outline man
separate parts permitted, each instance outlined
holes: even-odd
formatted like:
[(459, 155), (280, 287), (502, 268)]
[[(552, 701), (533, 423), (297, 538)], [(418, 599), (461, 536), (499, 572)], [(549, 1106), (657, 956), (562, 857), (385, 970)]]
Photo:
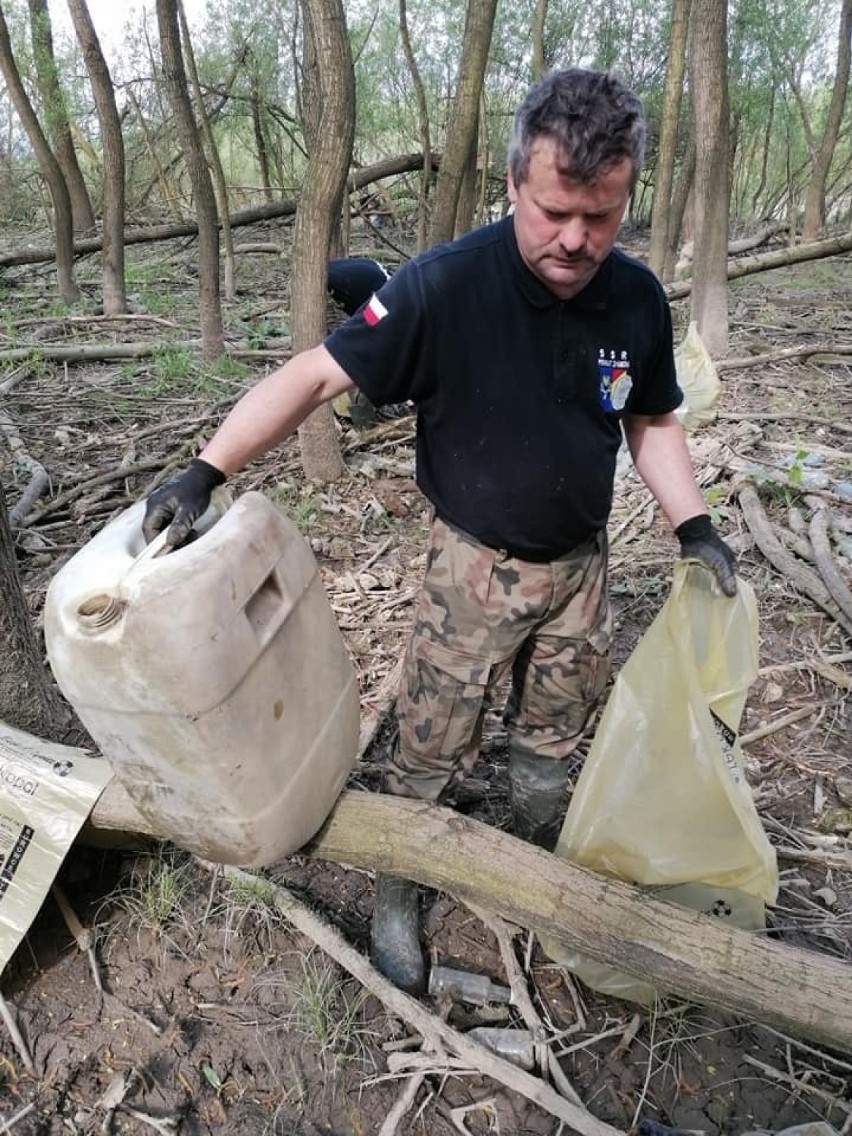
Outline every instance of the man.
[(389, 274), (376, 260), (366, 257), (344, 257), (331, 259), (328, 264), (327, 279), (327, 288), (333, 299), (348, 316), (354, 315), (373, 293), (377, 292), (389, 278)]
[[(348, 316), (354, 315), (389, 278), (387, 271), (374, 259), (366, 257), (333, 258), (329, 261), (327, 273), (327, 289), (335, 304)], [(372, 404), (365, 394), (356, 387), (348, 394), (334, 400), (334, 410), (348, 418), (357, 430), (364, 430), (376, 425), (383, 418), (399, 418), (410, 412), (406, 404), (390, 406), (380, 410)], [(334, 326), (330, 320), (329, 327)]]
[[(152, 494), (145, 523), (148, 538), (172, 520), (172, 543), (179, 543), (206, 505), (211, 488), (290, 434), (310, 411), (356, 384), (377, 405), (411, 398), (418, 408), (417, 482), (435, 509), (427, 566), (398, 700), (399, 742), (388, 763), (387, 790), (435, 802), (476, 760), (484, 710), (503, 679), (512, 676), (505, 716), (514, 833), (549, 847), (558, 832), (572, 755), (584, 741), (608, 675), (611, 620), (607, 594), (607, 525), (622, 427), (636, 466), (680, 539), (682, 555), (704, 561), (727, 596), (736, 593), (734, 555), (714, 531), (695, 481), (682, 430), (673, 413), (682, 399), (675, 380), (670, 313), (659, 283), (647, 269), (614, 249), (615, 237), (642, 164), (645, 127), (639, 100), (610, 74), (573, 69), (553, 73), (535, 85), (516, 114), (509, 154), (508, 191), (514, 214), (409, 262), (324, 344), (298, 356), (247, 393), (190, 469)], [(416, 884), (378, 874), (373, 929), (373, 960), (398, 986), (421, 990), (424, 974), (418, 936)]]

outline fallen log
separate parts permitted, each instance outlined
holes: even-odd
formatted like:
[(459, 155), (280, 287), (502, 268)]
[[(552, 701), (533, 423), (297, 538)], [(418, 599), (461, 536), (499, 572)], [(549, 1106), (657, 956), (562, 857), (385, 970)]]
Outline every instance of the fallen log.
[[(502, 832), (442, 807), (385, 795), (351, 791), (343, 793), (325, 826), (303, 853), (319, 859), (408, 877), (494, 912), (515, 923), (556, 939), (653, 985), (662, 992), (753, 1019), (852, 1054), (852, 966), (829, 956), (793, 947), (728, 927), (696, 912), (651, 899), (634, 887), (607, 879), (570, 864)], [(89, 818), (94, 827), (156, 834), (137, 812), (118, 783), (110, 782)]]
[[(773, 222), (754, 234), (728, 241), (728, 254), (732, 256), (764, 245), (780, 233), (786, 232), (790, 226), (785, 222)], [(691, 268), (694, 257), (694, 242), (690, 240), (683, 245), (678, 263), (675, 270), (677, 276), (681, 272)]]
[[(786, 248), (752, 256), (736, 258), (727, 263), (727, 280), (733, 280), (744, 276), (815, 259), (819, 259), (852, 251), (852, 231), (837, 237), (803, 243), (790, 248)], [(669, 300), (678, 300), (690, 295), (692, 287), (691, 279), (664, 285), (664, 291)]]
[[(350, 174), (347, 184), (349, 193), (356, 192), (375, 181), (420, 169), (423, 164), (423, 153), (411, 153), (361, 168)], [(188, 220), (125, 230), (124, 245), (137, 244), (197, 235), (198, 229), (197, 222)], [(294, 198), (270, 203), (237, 212), (230, 218), (231, 228), (239, 227), (295, 215), (297, 202)], [(55, 258), (55, 248), (33, 248), (0, 255), (0, 268), (51, 261)], [(96, 237), (75, 241), (73, 250), (76, 257), (102, 251), (102, 238)], [(431, 160), (434, 169), (440, 164), (440, 154), (433, 154)]]

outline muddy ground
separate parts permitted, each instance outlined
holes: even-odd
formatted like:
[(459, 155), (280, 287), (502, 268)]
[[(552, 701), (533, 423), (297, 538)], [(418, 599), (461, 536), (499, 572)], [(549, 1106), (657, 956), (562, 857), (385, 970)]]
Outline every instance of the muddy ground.
[[(3, 975), (2, 988), (33, 1056), (31, 1075), (5, 1031), (0, 1031), (0, 1123), (19, 1136), (68, 1133), (378, 1134), (408, 1081), (396, 1064), (412, 1031), (279, 915), (261, 884), (229, 883), (174, 847), (99, 848), (77, 844), (58, 880), (93, 937), (102, 992), (51, 898)], [(819, 493), (838, 521), (832, 555), (848, 585), (852, 579), (850, 423), (852, 419), (852, 261), (847, 257), (746, 278), (731, 287), (731, 355), (738, 358), (805, 345), (821, 347), (817, 355), (725, 369), (719, 419), (693, 436), (696, 464), (716, 520), (738, 549), (741, 574), (757, 590), (762, 662), (742, 722), (747, 772), (767, 834), (780, 849), (781, 892), (767, 932), (780, 940), (852, 961), (852, 877), (849, 844), (852, 768), (850, 637), (755, 548), (736, 495), (736, 476), (757, 461), (769, 477), (760, 495), (771, 520), (789, 530), (792, 506), (808, 522), (807, 493)], [(29, 454), (51, 473), (50, 494), (31, 510), (16, 537), (22, 581), (37, 625), (49, 578), (95, 530), (198, 448), (238, 393), (287, 354), (287, 280), (277, 257), (243, 255), (238, 265), (238, 298), (225, 306), (230, 344), (255, 352), (213, 373), (184, 342), (197, 337), (192, 242), (128, 250), (134, 316), (113, 322), (91, 317), (97, 302), (97, 265), (92, 259), (79, 265), (87, 298), (70, 318), (57, 308), (48, 268), (8, 269), (0, 283), (0, 347), (155, 342), (156, 355), (118, 362), (0, 364), (0, 403)], [(822, 1118), (838, 1132), (852, 1132), (852, 1058), (698, 1006), (665, 998), (649, 1009), (594, 993), (550, 962), (534, 939), (522, 931), (514, 945), (553, 1052), (591, 1115), (625, 1132), (653, 1123), (712, 1136), (781, 1129)], [(411, 481), (414, 420), (402, 417), (361, 433), (338, 420), (348, 474), (328, 490), (304, 483), (295, 441), (236, 478), (236, 489), (261, 488), (288, 511), (310, 541), (358, 671), (364, 705), (372, 707), (404, 644), (423, 558), (428, 510)], [(618, 627), (616, 662), (622, 663), (666, 597), (676, 545), (633, 476), (621, 479), (613, 517), (612, 589)], [(475, 1072), (449, 1072), (436, 1060), (396, 1131), (443, 1136), (460, 1132), (553, 1136), (564, 1128), (550, 1113)], [(373, 892), (371, 874), (295, 855), (274, 870), (274, 877), (366, 951)], [(424, 945), (431, 959), (507, 981), (496, 940), (479, 919), (450, 896), (423, 889)], [(504, 738), (497, 714), (489, 721), (480, 766), (457, 791), (454, 807), (489, 824), (508, 828)], [(377, 790), (389, 717), (351, 776), (350, 788)], [(449, 1020), (461, 1029), (476, 1024), (521, 1025), (516, 1010), (454, 1005)], [(10, 507), (22, 493), (28, 471), (10, 456), (0, 436), (0, 470)], [(687, 305), (673, 306), (679, 338), (686, 328)], [(251, 235), (258, 240), (285, 240), (273, 225)]]

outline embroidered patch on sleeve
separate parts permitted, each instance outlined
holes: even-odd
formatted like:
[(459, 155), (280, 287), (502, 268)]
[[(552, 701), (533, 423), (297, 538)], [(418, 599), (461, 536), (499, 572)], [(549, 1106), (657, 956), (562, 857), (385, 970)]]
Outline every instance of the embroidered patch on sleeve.
[(365, 306), (363, 310), (364, 318), (368, 325), (374, 326), (388, 315), (388, 311), (376, 295), (374, 294)]

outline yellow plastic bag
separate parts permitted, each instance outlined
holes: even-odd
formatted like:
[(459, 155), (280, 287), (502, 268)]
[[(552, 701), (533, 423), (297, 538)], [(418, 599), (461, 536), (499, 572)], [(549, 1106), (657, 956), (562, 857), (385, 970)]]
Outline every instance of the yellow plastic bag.
[(684, 402), (676, 412), (685, 429), (692, 430), (703, 424), (714, 421), (717, 415), (717, 405), (721, 392), (721, 385), (715, 365), (699, 333), (695, 322), (690, 322), (685, 338), (674, 352), (677, 380), (684, 395)]
[[(736, 598), (721, 597), (711, 573), (700, 564), (681, 561), (675, 565), (672, 593), (618, 675), (569, 807), (554, 854), (603, 874), (647, 887), (653, 896), (714, 915), (746, 930), (765, 927), (765, 905), (776, 902), (778, 877), (775, 854), (760, 823), (745, 776), (737, 734), (748, 689), (756, 676), (758, 663), (757, 612), (753, 590), (740, 579)], [(551, 940), (542, 943), (548, 954), (596, 990), (646, 1003), (653, 1001), (654, 989)]]

